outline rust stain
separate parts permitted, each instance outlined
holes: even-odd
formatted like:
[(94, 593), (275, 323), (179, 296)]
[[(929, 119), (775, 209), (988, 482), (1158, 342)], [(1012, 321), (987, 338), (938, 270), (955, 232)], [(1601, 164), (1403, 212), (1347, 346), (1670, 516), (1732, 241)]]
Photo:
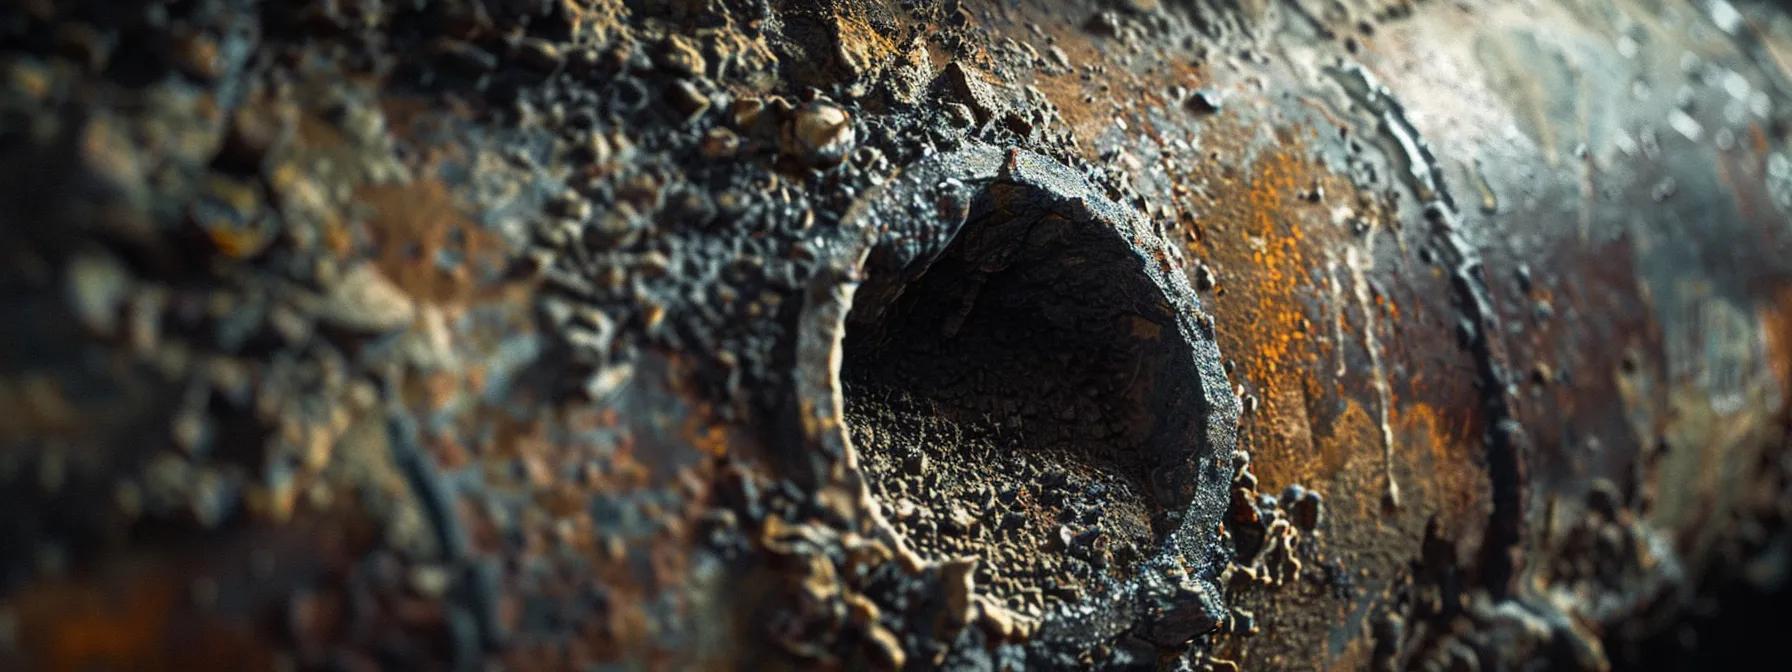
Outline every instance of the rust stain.
[(257, 669), (273, 663), (253, 641), (250, 622), (222, 623), (210, 619), (190, 620), (179, 614), (187, 610), (180, 589), (190, 581), (181, 574), (165, 575), (166, 569), (157, 567), (136, 570), (109, 580), (40, 581), (14, 597), (9, 607), (20, 620), (19, 638), (28, 657), (41, 670), (135, 669), (140, 670)]
[[(406, 184), (386, 184), (366, 186), (356, 191), (356, 200), (372, 209), (368, 224), (375, 245), (376, 263), (382, 272), (396, 284), (417, 299), (438, 304), (460, 304), (484, 296), (472, 275), (476, 263), (495, 251), (499, 244), (493, 235), (470, 222), (456, 204), (446, 185), (435, 179), (422, 179)], [(459, 258), (457, 263), (445, 264), (437, 260), (443, 256)]]
[(1315, 169), (1291, 149), (1275, 147), (1258, 157), (1244, 177), (1222, 177), (1217, 188), (1196, 207), (1208, 216), (1204, 228), (1217, 234), (1204, 236), (1192, 249), (1215, 264), (1221, 275), (1219, 298), (1211, 303), (1221, 318), (1221, 349), (1237, 357), (1245, 379), (1253, 381), (1272, 381), (1283, 371), (1298, 372), (1314, 364), (1308, 318), (1300, 296), (1316, 289), (1307, 273), (1306, 231), (1295, 221), (1299, 214), (1298, 192), (1302, 183), (1311, 183)]
[(857, 7), (849, 6), (834, 16), (834, 30), (840, 57), (856, 68), (861, 69), (868, 68), (874, 64), (887, 62), (894, 57), (896, 43), (869, 23)]
[(1757, 319), (1761, 325), (1764, 342), (1764, 356), (1775, 379), (1780, 385), (1781, 414), (1792, 408), (1792, 287), (1782, 287), (1775, 294), (1772, 300), (1757, 310)]
[[(1052, 38), (1051, 45), (1063, 51), (1072, 65), (1064, 72), (1035, 70), (1032, 85), (1055, 107), (1086, 159), (1100, 162), (1100, 137), (1120, 119), (1131, 127), (1150, 133), (1154, 126), (1141, 110), (1160, 109), (1171, 115), (1181, 115), (1180, 101), (1170, 99), (1166, 94), (1174, 83), (1191, 90), (1206, 86), (1212, 79), (1201, 62), (1173, 59), (1152, 63), (1146, 73), (1130, 70), (1129, 60), (1112, 56), (1110, 52), (1123, 50), (1116, 41), (1095, 37), (1068, 23), (1041, 27)], [(1104, 77), (1085, 80), (1084, 67), (1105, 68)], [(1122, 104), (1113, 97), (1113, 91), (1128, 91), (1130, 96)]]

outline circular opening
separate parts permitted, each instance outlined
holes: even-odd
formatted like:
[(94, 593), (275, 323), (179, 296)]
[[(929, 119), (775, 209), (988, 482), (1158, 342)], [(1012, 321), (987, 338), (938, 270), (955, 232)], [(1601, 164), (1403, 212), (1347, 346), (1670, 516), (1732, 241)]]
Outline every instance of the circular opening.
[(981, 557), (978, 583), (1016, 612), (1038, 614), (1051, 603), (1075, 601), (1112, 582), (1123, 581), (1175, 525), (1190, 497), (1193, 468), (1206, 419), (1199, 368), (1177, 307), (1126, 232), (1034, 187), (999, 182), (981, 189), (956, 237), (923, 268), (891, 279), (873, 274), (848, 313), (841, 373), (846, 428), (869, 486), (891, 526), (926, 558)]

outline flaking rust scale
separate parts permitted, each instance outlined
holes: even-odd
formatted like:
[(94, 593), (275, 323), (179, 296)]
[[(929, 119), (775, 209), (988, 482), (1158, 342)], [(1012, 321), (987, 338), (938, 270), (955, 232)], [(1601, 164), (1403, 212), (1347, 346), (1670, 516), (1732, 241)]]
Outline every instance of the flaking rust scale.
[(1738, 667), (1770, 655), (1788, 592), (1792, 409), (1792, 14), (1770, 2), (1041, 0), (996, 3), (875, 0), (342, 0), (324, 3), (67, 0), (0, 8), (0, 607), (0, 669), (760, 669), (1585, 670)]

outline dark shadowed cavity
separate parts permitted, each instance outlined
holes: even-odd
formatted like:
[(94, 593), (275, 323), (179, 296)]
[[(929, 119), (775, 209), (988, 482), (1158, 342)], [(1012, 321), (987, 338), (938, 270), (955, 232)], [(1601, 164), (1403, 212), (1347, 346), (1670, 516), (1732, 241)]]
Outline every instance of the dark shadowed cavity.
[(1164, 481), (1193, 457), (1205, 414), (1193, 352), (1165, 291), (1146, 271), (1149, 261), (1111, 224), (1069, 214), (1024, 187), (996, 184), (979, 195), (961, 232), (920, 274), (899, 288), (875, 288), (875, 275), (860, 296), (891, 297), (875, 305), (855, 305), (848, 321), (842, 377), (849, 430), (872, 488), (891, 523), (928, 558), (982, 557), (978, 580), (1019, 611), (1035, 612), (1050, 601), (1079, 599), (1111, 578), (1122, 577), (1154, 548), (1166, 524), (1163, 513), (1186, 505), (1187, 484)]

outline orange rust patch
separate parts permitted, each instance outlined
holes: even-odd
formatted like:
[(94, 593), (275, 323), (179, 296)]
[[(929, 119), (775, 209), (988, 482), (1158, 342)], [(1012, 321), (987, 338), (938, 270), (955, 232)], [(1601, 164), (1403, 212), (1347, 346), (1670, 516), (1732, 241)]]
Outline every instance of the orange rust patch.
[[(1032, 85), (1055, 107), (1087, 160), (1101, 162), (1099, 138), (1120, 119), (1130, 127), (1150, 133), (1154, 127), (1146, 111), (1155, 108), (1175, 113), (1180, 102), (1168, 99), (1164, 92), (1171, 90), (1170, 84), (1179, 84), (1190, 89), (1200, 88), (1209, 82), (1209, 77), (1200, 64), (1184, 59), (1168, 58), (1153, 62), (1153, 69), (1142, 74), (1128, 70), (1127, 63), (1108, 55), (1109, 50), (1121, 51), (1125, 48), (1113, 41), (1095, 38), (1068, 21), (1062, 25), (1044, 26), (1045, 30), (1056, 38), (1055, 46), (1064, 51), (1073, 65), (1068, 72), (1052, 73), (1037, 71)], [(1081, 66), (1095, 63), (1104, 64), (1109, 69), (1105, 77), (1094, 82), (1083, 79)], [(1124, 101), (1114, 95), (1115, 90), (1130, 92)], [(1110, 88), (1101, 90), (1103, 82)]]
[(868, 69), (888, 61), (894, 56), (895, 42), (871, 25), (856, 7), (849, 7), (834, 17), (835, 34), (839, 56), (858, 69)]
[(694, 413), (692, 418), (685, 423), (685, 434), (691, 444), (709, 455), (720, 457), (726, 455), (738, 437), (731, 436), (727, 426), (708, 423), (699, 419)]
[(174, 600), (172, 585), (152, 582), (136, 585), (119, 594), (111, 595), (88, 586), (72, 585), (59, 588), (37, 587), (22, 597), (18, 606), (25, 622), (30, 623), (50, 613), (56, 616), (41, 619), (41, 630), (28, 627), (26, 641), (38, 649), (36, 658), (47, 669), (80, 669), (93, 666), (122, 666), (140, 663), (160, 648), (167, 627), (166, 616)]
[(176, 616), (183, 608), (179, 588), (189, 584), (168, 568), (149, 568), (120, 578), (89, 581), (43, 581), (31, 585), (13, 599), (9, 609), (19, 617), (19, 641), (37, 670), (127, 669), (155, 670), (262, 669), (273, 662), (255, 647), (248, 623), (229, 624), (202, 619), (199, 623)]
[(1305, 370), (1314, 361), (1302, 294), (1316, 290), (1306, 273), (1311, 266), (1305, 251), (1306, 233), (1296, 222), (1303, 204), (1297, 200), (1301, 185), (1311, 183), (1316, 169), (1290, 149), (1276, 148), (1260, 156), (1244, 177), (1220, 176), (1208, 200), (1197, 207), (1208, 216), (1203, 228), (1210, 232), (1191, 248), (1213, 263), (1220, 276), (1220, 298), (1212, 303), (1216, 313), (1221, 313), (1221, 348), (1237, 359), (1247, 380), (1266, 382), (1277, 379), (1279, 373)]
[[(1427, 520), (1435, 518), (1444, 529), (1452, 530), (1460, 553), (1468, 553), (1481, 536), (1479, 529), (1489, 510), (1483, 476), (1478, 470), (1459, 468), (1460, 457), (1449, 458), (1450, 447), (1463, 445), (1458, 428), (1427, 404), (1405, 407), (1393, 421), (1399, 444), (1412, 449), (1396, 454), (1398, 470), (1410, 501), (1426, 503), (1387, 512), (1378, 499), (1384, 466), (1374, 438), (1379, 432), (1375, 409), (1363, 402), (1346, 398), (1332, 426), (1294, 443), (1295, 455), (1283, 459), (1254, 459), (1252, 468), (1268, 492), (1276, 492), (1280, 484), (1297, 482), (1317, 487), (1326, 495), (1326, 521), (1317, 533), (1321, 556), (1352, 570), (1364, 590), (1385, 590), (1396, 581), (1419, 548)], [(1317, 632), (1361, 626), (1360, 599), (1320, 594), (1292, 595), (1287, 589), (1256, 586), (1233, 591), (1227, 598), (1275, 627)], [(1270, 639), (1223, 634), (1215, 639), (1216, 653), (1224, 657), (1257, 660), (1274, 669), (1359, 669), (1369, 652), (1357, 646), (1333, 652), (1323, 647), (1294, 647)], [(1349, 545), (1330, 545), (1327, 540), (1349, 539)], [(1269, 441), (1288, 441), (1283, 436)]]
[[(444, 184), (437, 180), (423, 179), (409, 183), (366, 186), (357, 191), (357, 200), (373, 209), (368, 224), (376, 246), (376, 264), (385, 275), (415, 298), (438, 304), (459, 304), (474, 298), (477, 288), (471, 275), (474, 262), (498, 245), (491, 234), (476, 226), (464, 216)], [(436, 262), (440, 254), (458, 255), (462, 261), (447, 268)]]
[(1781, 390), (1781, 413), (1792, 407), (1792, 287), (1782, 287), (1775, 294), (1771, 303), (1758, 310), (1757, 319), (1760, 323), (1764, 341), (1765, 357)]
[[(1339, 327), (1345, 342), (1334, 342), (1332, 322), (1354, 314), (1350, 300), (1327, 296), (1328, 251), (1365, 244), (1331, 221), (1331, 207), (1352, 205), (1361, 217), (1380, 221), (1384, 216), (1347, 181), (1304, 154), (1302, 131), (1283, 129), (1245, 165), (1165, 166), (1203, 188), (1177, 190), (1179, 207), (1194, 213), (1187, 250), (1215, 270), (1216, 286), (1206, 304), (1215, 316), (1220, 350), (1235, 363), (1231, 380), (1257, 399), (1257, 410), (1242, 423), (1240, 447), (1253, 453), (1252, 468), (1262, 482), (1276, 487), (1297, 482), (1341, 495), (1330, 500), (1345, 516), (1364, 521), (1385, 519), (1379, 495), (1385, 483), (1378, 403), (1367, 371), (1352, 370), (1347, 378), (1337, 364), (1340, 349), (1359, 345)], [(1390, 468), (1415, 501), (1441, 502), (1429, 511), (1471, 526), (1478, 513), (1481, 472), (1462, 463), (1471, 429), (1423, 402), (1397, 399), (1395, 387), (1387, 392), (1387, 419), (1392, 434)], [(1374, 290), (1363, 310), (1371, 311), (1384, 356), (1403, 345), (1401, 333), (1388, 327), (1403, 322), (1403, 308), (1390, 296)], [(1262, 133), (1220, 118), (1204, 137), (1211, 143), (1243, 143), (1214, 149), (1228, 156), (1250, 156), (1253, 137), (1263, 140)], [(1331, 195), (1323, 204), (1306, 197), (1316, 185)], [(1421, 523), (1402, 513), (1397, 525), (1408, 528)], [(1331, 317), (1319, 312), (1327, 304), (1346, 312)]]
[(1474, 539), (1480, 536), (1479, 528), (1485, 521), (1490, 505), (1485, 474), (1473, 465), (1478, 461), (1479, 446), (1469, 438), (1477, 430), (1430, 404), (1410, 403), (1397, 408), (1393, 422), (1400, 450), (1396, 452), (1397, 466), (1404, 474), (1401, 480), (1415, 502), (1426, 502), (1424, 515), (1434, 515), (1459, 539)]
[[(1176, 181), (1202, 185), (1202, 189), (1176, 189), (1180, 211), (1196, 213), (1183, 224), (1189, 252), (1214, 270), (1217, 286), (1206, 304), (1217, 320), (1216, 336), (1221, 350), (1235, 365), (1230, 379), (1259, 398), (1259, 409), (1244, 423), (1240, 447), (1253, 452), (1258, 476), (1271, 483), (1311, 482), (1322, 473), (1335, 473), (1346, 460), (1345, 447), (1324, 442), (1308, 409), (1308, 400), (1334, 395), (1338, 381), (1319, 375), (1319, 351), (1307, 312), (1306, 298), (1323, 289), (1309, 274), (1316, 262), (1309, 233), (1325, 213), (1300, 195), (1327, 172), (1303, 156), (1293, 133), (1284, 133), (1244, 167), (1209, 163), (1165, 165), (1167, 171), (1185, 173)], [(1249, 156), (1246, 147), (1260, 132), (1217, 118), (1206, 139), (1241, 145), (1212, 148), (1232, 156)], [(1341, 184), (1336, 193), (1352, 193)], [(1326, 410), (1327, 423), (1336, 410)]]

